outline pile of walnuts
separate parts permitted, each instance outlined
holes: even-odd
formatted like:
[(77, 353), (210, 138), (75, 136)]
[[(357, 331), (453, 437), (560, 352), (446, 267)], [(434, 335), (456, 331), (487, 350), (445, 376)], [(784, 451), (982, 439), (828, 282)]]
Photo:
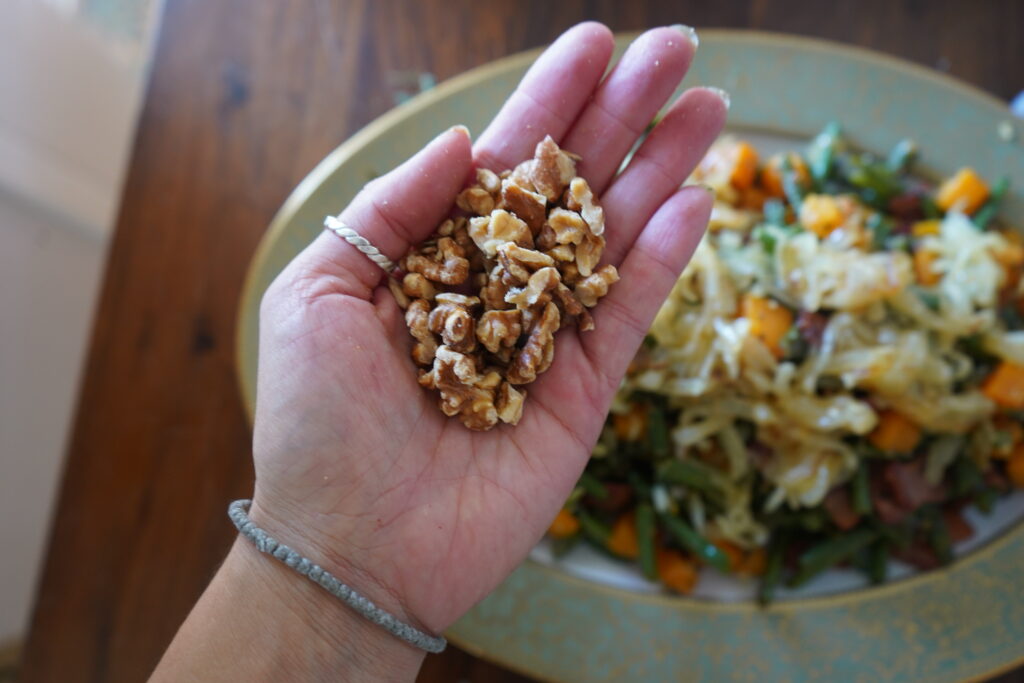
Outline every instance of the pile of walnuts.
[(419, 384), (440, 394), (440, 408), (447, 416), (457, 416), (471, 430), (488, 430), (500, 422), (518, 424), (527, 392), (523, 387), (548, 369), (554, 357), (554, 335), (560, 328), (574, 323), (583, 332), (594, 328), (591, 309), (619, 277), (613, 265), (597, 267), (604, 249), (604, 212), (584, 179), (575, 175), (577, 156), (561, 150), (549, 136), (536, 146), (534, 158), (500, 174), (484, 169), (477, 170), (476, 182), (457, 197), (458, 216), (444, 221), (428, 240), (411, 250), (400, 262), (403, 278), (390, 282), (415, 343), (411, 356), (421, 368)]

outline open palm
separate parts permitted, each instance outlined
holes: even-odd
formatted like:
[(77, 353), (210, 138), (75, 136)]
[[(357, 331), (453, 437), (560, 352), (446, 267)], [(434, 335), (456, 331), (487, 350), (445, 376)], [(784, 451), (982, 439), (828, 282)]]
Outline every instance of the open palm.
[(618, 383), (658, 307), (691, 254), (707, 222), (711, 197), (702, 188), (678, 188), (722, 127), (726, 106), (719, 94), (699, 88), (688, 91), (675, 102), (620, 175), (615, 175), (625, 155), (683, 77), (695, 50), (685, 33), (669, 28), (651, 30), (638, 38), (615, 68), (602, 80), (614, 44), (607, 27), (591, 23), (572, 28), (541, 56), (473, 148), (464, 128), (452, 128), (399, 168), (369, 184), (343, 213), (341, 218), (395, 260), (409, 247), (427, 237), (444, 217), (475, 166), (500, 171), (530, 157), (541, 137), (549, 133), (562, 147), (584, 156), (577, 170), (602, 197), (607, 217), (607, 261), (618, 266), (622, 279), (594, 311), (596, 330), (581, 334), (569, 327), (557, 334), (554, 365), (530, 387), (522, 422), (480, 434), (439, 412), (435, 397), (419, 388), (403, 317), (374, 264), (333, 234), (324, 233), (287, 267), (267, 292), (262, 305), (255, 440), (256, 488), (252, 518), (389, 610), (434, 632), (443, 630), (495, 586), (519, 563), (542, 535), (584, 467)]

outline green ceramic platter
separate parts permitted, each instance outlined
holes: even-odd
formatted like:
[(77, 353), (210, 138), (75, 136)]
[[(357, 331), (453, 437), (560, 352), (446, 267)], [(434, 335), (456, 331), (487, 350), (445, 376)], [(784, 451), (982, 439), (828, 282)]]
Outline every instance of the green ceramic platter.
[[(449, 631), (450, 639), (471, 652), (536, 677), (549, 680), (956, 681), (984, 678), (1024, 662), (1024, 527), (1016, 525), (945, 569), (874, 588), (782, 602), (766, 610), (747, 602), (729, 603), (638, 593), (594, 583), (529, 560)], [(731, 92), (730, 128), (739, 133), (804, 140), (832, 119), (840, 120), (851, 139), (866, 149), (884, 153), (896, 140), (910, 136), (922, 145), (926, 170), (942, 175), (968, 163), (989, 179), (1010, 175), (1018, 189), (1024, 181), (1024, 124), (1011, 118), (1004, 103), (933, 71), (869, 52), (803, 38), (736, 31), (703, 31), (697, 58), (683, 86), (717, 85)], [(447, 126), (462, 122), (476, 133), (483, 129), (538, 53), (530, 52), (493, 62), (449, 81), (377, 119), (325, 158), (293, 192), (271, 224), (251, 267), (241, 303), (238, 340), (238, 364), (241, 387), (250, 415), (254, 400), (258, 306), (261, 295), (278, 272), (322, 229), (322, 218), (343, 208), (366, 181), (400, 163)], [(1024, 220), (1024, 196), (1014, 189), (1005, 212), (1019, 226)], [(622, 34), (616, 41), (620, 53), (634, 36)]]

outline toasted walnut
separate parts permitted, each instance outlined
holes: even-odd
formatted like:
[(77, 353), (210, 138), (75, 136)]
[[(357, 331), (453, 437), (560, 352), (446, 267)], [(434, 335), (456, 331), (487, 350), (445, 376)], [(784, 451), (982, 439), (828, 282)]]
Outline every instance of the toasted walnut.
[(607, 264), (576, 284), (574, 290), (575, 295), (583, 305), (591, 308), (595, 306), (600, 298), (606, 295), (611, 285), (619, 280), (618, 272), (614, 266)]
[(602, 254), (605, 246), (605, 240), (603, 236), (594, 236), (591, 234), (587, 234), (582, 242), (575, 247), (576, 263), (580, 276), (589, 277), (600, 260)]
[(471, 187), (462, 191), (456, 198), (456, 205), (464, 211), (470, 212), (481, 215), (487, 215), (494, 209), (495, 203), (494, 197), (486, 190), (481, 187)]
[(536, 146), (535, 156), (529, 171), (529, 176), (535, 190), (553, 202), (559, 199), (566, 187), (575, 175), (575, 161), (569, 154), (561, 150), (549, 135)]
[[(530, 330), (526, 343), (514, 357), (506, 376), (508, 381), (514, 384), (525, 384), (535, 381), (538, 374), (553, 357), (553, 334), (558, 330), (560, 322), (560, 314), (554, 303), (549, 302)], [(547, 345), (552, 345), (552, 349), (546, 349)]]
[(561, 268), (562, 276), (562, 280), (564, 284), (571, 286), (579, 282), (582, 278), (576, 265), (575, 262), (564, 263)]
[(550, 225), (545, 223), (542, 227), (535, 240), (535, 245), (537, 249), (546, 252), (558, 246), (557, 235)]
[(499, 247), (497, 251), (498, 261), (504, 269), (503, 277), (508, 274), (507, 284), (525, 285), (532, 273), (541, 268), (554, 265), (554, 260), (549, 256), (537, 251), (523, 248), (513, 243), (505, 243)]
[(498, 193), (502, 188), (502, 180), (492, 171), (481, 168), (476, 171), (477, 184), (489, 193), (493, 195)]
[(419, 273), (412, 272), (406, 274), (401, 282), (402, 291), (409, 297), (432, 301), (436, 294), (436, 289), (426, 277)]
[(548, 267), (540, 268), (530, 276), (525, 287), (510, 289), (505, 298), (506, 302), (513, 304), (521, 310), (535, 305), (540, 301), (541, 297), (561, 284), (560, 275), (554, 267)]
[(412, 356), (415, 362), (421, 365), (428, 365), (434, 361), (437, 344), (436, 340), (429, 328), (430, 303), (422, 299), (418, 299), (411, 302), (406, 310), (405, 319), (411, 334), (417, 341), (412, 350)]
[(577, 212), (555, 207), (549, 214), (547, 223), (554, 233), (556, 244), (563, 245), (573, 244), (578, 245), (584, 240), (588, 232), (588, 226)]
[(409, 272), (415, 272), (421, 274), (431, 281), (443, 283), (449, 285), (459, 285), (467, 279), (469, 272), (469, 263), (465, 256), (465, 250), (454, 242), (452, 238), (441, 237), (431, 251), (425, 250), (408, 254), (403, 260), (403, 269)]
[(605, 218), (603, 208), (596, 204), (591, 190), (585, 179), (577, 177), (572, 179), (566, 194), (566, 206), (570, 209), (579, 213), (587, 224), (594, 235), (599, 236), (603, 235)]
[(517, 184), (510, 178), (502, 182), (499, 207), (508, 210), (526, 223), (535, 236), (544, 224), (546, 217), (546, 198), (542, 195), (525, 188)]
[(387, 282), (389, 289), (394, 297), (397, 304), (402, 310), (407, 309), (410, 303), (410, 299), (403, 290), (401, 285), (394, 277), (388, 277)]
[(449, 218), (442, 222), (438, 227), (436, 231), (437, 236), (448, 237), (452, 236), (454, 229), (455, 221)]
[(489, 352), (496, 353), (503, 347), (511, 348), (515, 346), (522, 332), (521, 319), (521, 311), (513, 309), (514, 310), (489, 310), (482, 315), (477, 325), (476, 332), (479, 341)]
[(569, 263), (575, 261), (575, 249), (570, 245), (558, 245), (553, 248), (543, 252), (559, 263)]
[(500, 386), (497, 392), (494, 403), (498, 417), (502, 422), (513, 425), (518, 424), (521, 418), (523, 410), (523, 406), (526, 395), (526, 390), (520, 391), (507, 382), (503, 382)]
[(488, 281), (480, 291), (480, 297), (486, 310), (501, 309), (505, 309), (510, 307), (505, 301), (505, 297), (510, 287), (503, 279), (504, 270), (502, 266), (497, 265), (490, 272), (488, 276)]
[(508, 243), (513, 243), (525, 248), (533, 248), (533, 237), (526, 223), (503, 209), (495, 209), (490, 215), (472, 218), (469, 223), (469, 235), (480, 250), (489, 258), (494, 258), (499, 246)]
[(479, 298), (450, 293), (441, 293), (436, 296), (437, 305), (430, 313), (428, 319), (428, 328), (432, 333), (440, 335), (444, 344), (455, 352), (466, 353), (472, 352), (476, 346), (475, 319), (469, 309), (479, 304)]

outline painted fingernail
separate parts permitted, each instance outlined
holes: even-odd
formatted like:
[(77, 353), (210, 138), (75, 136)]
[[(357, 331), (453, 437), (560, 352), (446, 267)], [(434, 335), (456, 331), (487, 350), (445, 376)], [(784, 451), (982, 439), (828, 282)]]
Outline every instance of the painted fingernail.
[(721, 99), (725, 106), (728, 111), (731, 105), (731, 98), (728, 92), (723, 89), (716, 87), (708, 86), (704, 88), (710, 92), (716, 95)]
[(696, 50), (699, 45), (699, 37), (696, 30), (690, 26), (682, 24), (675, 24), (670, 27), (683, 34)]

